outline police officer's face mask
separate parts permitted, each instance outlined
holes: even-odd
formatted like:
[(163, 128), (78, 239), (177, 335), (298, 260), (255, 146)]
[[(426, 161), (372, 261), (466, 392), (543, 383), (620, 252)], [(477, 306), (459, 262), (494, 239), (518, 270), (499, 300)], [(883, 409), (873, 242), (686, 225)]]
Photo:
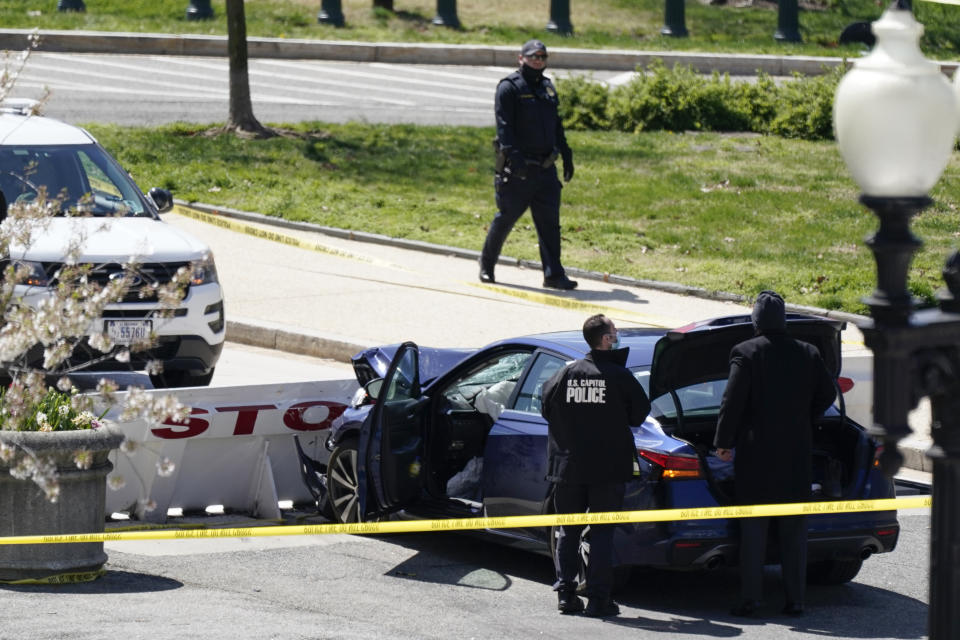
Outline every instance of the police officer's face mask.
[(620, 348), (620, 341), (618, 332), (609, 334), (607, 335), (612, 335), (614, 339), (610, 344), (610, 349), (615, 350)]
[(542, 77), (544, 72), (542, 68), (538, 69), (532, 67), (524, 63), (521, 68), (521, 73), (525, 80), (529, 82), (534, 82), (539, 81)]

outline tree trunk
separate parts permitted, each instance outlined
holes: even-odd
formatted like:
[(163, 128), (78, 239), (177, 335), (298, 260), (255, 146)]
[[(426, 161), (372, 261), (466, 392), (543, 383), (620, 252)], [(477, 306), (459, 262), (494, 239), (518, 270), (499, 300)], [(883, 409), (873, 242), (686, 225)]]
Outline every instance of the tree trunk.
[(273, 131), (261, 124), (254, 116), (249, 86), (248, 57), (244, 5), (244, 0), (226, 0), (226, 12), (228, 32), (229, 82), (230, 89), (229, 104), (229, 118), (224, 130), (234, 132), (241, 136), (263, 138), (275, 135)]
[(373, 0), (373, 8), (382, 8), (392, 12), (394, 11), (393, 0)]

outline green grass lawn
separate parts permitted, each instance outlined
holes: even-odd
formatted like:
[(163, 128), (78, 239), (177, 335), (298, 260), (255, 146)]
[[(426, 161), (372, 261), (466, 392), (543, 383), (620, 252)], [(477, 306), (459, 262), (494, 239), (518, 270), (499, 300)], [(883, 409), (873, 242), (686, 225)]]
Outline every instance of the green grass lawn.
[[(768, 0), (729, 0), (723, 5), (708, 6), (696, 1), (685, 2), (686, 22), (690, 38), (670, 38), (659, 35), (664, 21), (664, 0), (570, 0), (574, 36), (569, 38), (546, 33), (544, 28), (550, 16), (548, 0), (521, 3), (514, 0), (461, 0), (456, 4), (463, 27), (460, 31), (430, 24), (436, 12), (436, 0), (394, 0), (395, 13), (372, 9), (372, 0), (342, 0), (347, 26), (341, 29), (316, 22), (321, 0), (246, 0), (248, 36), (353, 40), (373, 42), (400, 41), (518, 45), (532, 36), (542, 37), (547, 45), (592, 48), (622, 48), (648, 50), (683, 50), (845, 56), (859, 56), (859, 46), (836, 46), (840, 33), (850, 22), (877, 19), (886, 3), (875, 0), (811, 0), (802, 4), (799, 21), (804, 44), (782, 44), (772, 40), (777, 22), (776, 3)], [(74, 29), (144, 32), (226, 34), (224, 0), (212, 0), (215, 18), (207, 21), (187, 21), (185, 15), (189, 0), (86, 0), (87, 12), (57, 12), (57, 0), (0, 0), (0, 23), (5, 28)], [(923, 47), (928, 56), (953, 60), (960, 49), (960, 7), (919, 1), (914, 4), (918, 19), (926, 25)]]
[[(877, 227), (873, 215), (857, 203), (857, 191), (833, 142), (806, 142), (767, 136), (716, 134), (570, 132), (577, 165), (576, 178), (564, 188), (561, 216), (565, 265), (752, 296), (766, 288), (778, 289), (793, 303), (864, 313), (860, 299), (874, 288), (875, 267), (863, 239)], [(203, 128), (181, 125), (153, 129), (88, 126), (144, 187), (164, 186), (179, 198), (334, 226), (479, 250), (493, 214), (491, 128), (312, 124), (297, 125), (299, 135), (254, 141), (203, 134)], [(929, 298), (941, 283), (939, 274), (945, 255), (957, 245), (960, 164), (955, 157), (933, 194), (937, 204), (917, 217), (913, 229), (926, 243), (914, 262), (911, 278), (915, 293)], [(528, 213), (518, 224), (504, 247), (504, 255), (538, 260), (536, 235)]]

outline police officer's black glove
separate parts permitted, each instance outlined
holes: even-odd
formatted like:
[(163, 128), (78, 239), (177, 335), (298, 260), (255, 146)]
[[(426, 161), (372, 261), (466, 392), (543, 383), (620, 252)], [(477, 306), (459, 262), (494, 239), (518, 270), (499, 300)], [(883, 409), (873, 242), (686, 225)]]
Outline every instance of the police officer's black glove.
[(569, 182), (573, 178), (574, 174), (574, 164), (572, 158), (572, 152), (568, 152), (563, 155), (563, 178), (565, 182)]

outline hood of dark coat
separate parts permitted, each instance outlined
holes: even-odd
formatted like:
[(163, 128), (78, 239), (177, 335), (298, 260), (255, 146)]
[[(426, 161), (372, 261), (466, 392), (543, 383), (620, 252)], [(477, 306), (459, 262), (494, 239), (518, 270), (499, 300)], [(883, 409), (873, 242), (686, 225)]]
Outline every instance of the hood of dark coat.
[(786, 319), (784, 299), (774, 291), (764, 291), (757, 295), (751, 316), (752, 323), (757, 334), (765, 334), (784, 333), (786, 329)]

